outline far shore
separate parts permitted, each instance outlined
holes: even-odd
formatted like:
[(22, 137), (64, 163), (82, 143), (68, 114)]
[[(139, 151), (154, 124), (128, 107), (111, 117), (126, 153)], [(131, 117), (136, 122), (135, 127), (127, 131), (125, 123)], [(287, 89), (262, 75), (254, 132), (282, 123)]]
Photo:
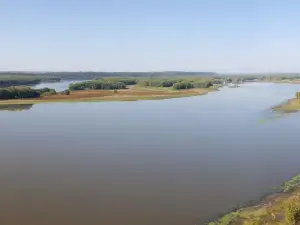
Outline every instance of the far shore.
[(273, 81), (273, 83), (286, 84), (300, 84), (300, 80), (284, 80), (280, 81)]
[(170, 88), (134, 88), (114, 91), (112, 90), (91, 90), (75, 91), (71, 91), (69, 95), (58, 94), (37, 98), (24, 99), (0, 100), (0, 105), (25, 104), (53, 103), (58, 102), (86, 102), (109, 101), (127, 101), (150, 100), (157, 100), (175, 98), (187, 97), (200, 95), (204, 95), (208, 93), (214, 91), (219, 90), (215, 88), (198, 88), (179, 90), (174, 90)]

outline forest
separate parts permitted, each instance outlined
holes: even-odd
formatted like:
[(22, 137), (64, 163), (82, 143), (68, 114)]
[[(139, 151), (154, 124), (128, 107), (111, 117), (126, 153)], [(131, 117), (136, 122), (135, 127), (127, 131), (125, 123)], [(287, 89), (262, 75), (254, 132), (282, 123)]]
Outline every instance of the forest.
[(38, 89), (33, 89), (29, 87), (23, 86), (11, 86), (13, 87), (1, 88), (0, 89), (0, 99), (4, 100), (5, 99), (14, 99), (33, 98), (38, 98), (42, 96), (44, 96), (56, 94), (56, 91), (53, 89), (46, 88)]
[(29, 86), (38, 84), (42, 82), (57, 82), (61, 80), (60, 78), (50, 77), (46, 76), (42, 77), (38, 76), (28, 76), (10, 75), (4, 75), (0, 76), (0, 87), (19, 86)]
[(107, 90), (122, 89), (126, 89), (128, 85), (134, 85), (136, 84), (141, 87), (163, 87), (167, 88), (171, 87), (176, 90), (182, 89), (199, 88), (208, 88), (216, 84), (223, 84), (223, 79), (209, 79), (195, 78), (193, 79), (189, 78), (183, 79), (185, 78), (175, 79), (148, 79), (142, 78), (138, 79), (130, 78), (119, 78), (113, 77), (115, 78), (100, 78), (90, 81), (75, 83), (71, 84), (69, 87), (70, 90), (91, 90), (102, 89)]
[(126, 88), (126, 84), (122, 82), (120, 82), (116, 80), (104, 80), (98, 79), (96, 80), (88, 81), (84, 82), (74, 83), (69, 85), (69, 89), (72, 90), (97, 90), (101, 89), (106, 90), (125, 89)]

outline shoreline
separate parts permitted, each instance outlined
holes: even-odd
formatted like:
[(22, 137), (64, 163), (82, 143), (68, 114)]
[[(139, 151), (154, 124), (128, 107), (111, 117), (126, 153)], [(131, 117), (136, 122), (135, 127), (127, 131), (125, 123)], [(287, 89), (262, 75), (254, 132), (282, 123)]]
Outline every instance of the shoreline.
[(175, 98), (179, 98), (195, 96), (208, 94), (210, 92), (219, 91), (215, 88), (203, 88), (179, 90), (166, 89), (136, 88), (128, 89), (118, 90), (116, 94), (113, 90), (95, 90), (73, 91), (68, 95), (62, 95), (58, 94), (39, 98), (25, 99), (18, 99), (0, 100), (0, 105), (29, 104), (52, 103), (65, 103), (88, 102), (99, 102), (104, 101), (108, 102), (113, 101), (130, 101), (153, 100), (159, 100)]
[(250, 203), (247, 207), (247, 204), (237, 209), (231, 211), (220, 218), (212, 222), (209, 222), (208, 225), (260, 225), (264, 224), (275, 225), (294, 225), (299, 223), (300, 221), (300, 173), (288, 181), (283, 184), (280, 191), (262, 197), (260, 201), (256, 204)]
[(275, 112), (289, 113), (293, 113), (298, 112), (300, 111), (300, 99), (294, 98), (292, 99), (290, 99), (286, 101), (286, 102), (272, 108)]

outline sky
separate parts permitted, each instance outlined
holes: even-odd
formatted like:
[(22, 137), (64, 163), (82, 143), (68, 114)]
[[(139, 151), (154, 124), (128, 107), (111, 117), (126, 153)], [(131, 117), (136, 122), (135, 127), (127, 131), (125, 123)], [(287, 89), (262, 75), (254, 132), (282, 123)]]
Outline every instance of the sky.
[(222, 73), (300, 72), (300, 0), (294, 0), (119, 0), (0, 0), (0, 71), (161, 71), (210, 71)]

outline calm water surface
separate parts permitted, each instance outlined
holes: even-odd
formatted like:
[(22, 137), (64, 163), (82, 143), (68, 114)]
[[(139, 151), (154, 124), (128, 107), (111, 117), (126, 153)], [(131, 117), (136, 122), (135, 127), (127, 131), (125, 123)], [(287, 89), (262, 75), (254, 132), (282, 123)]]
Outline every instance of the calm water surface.
[(295, 92), (300, 90), (300, 85), (270, 84), (246, 84), (237, 89), (224, 88), (220, 91), (204, 96), (156, 101), (96, 103), (40, 104), (20, 112), (0, 111), (0, 202), (0, 224), (11, 225), (193, 225), (201, 225), (206, 221), (240, 203), (258, 198), (300, 171), (299, 131), (300, 127), (300, 114), (296, 114), (273, 120), (268, 108), (294, 96)]
[(70, 81), (54, 82), (46, 82), (38, 84), (33, 87), (34, 88), (38, 89), (47, 87), (51, 89), (55, 89), (58, 92), (63, 91), (67, 89), (68, 89), (69, 85), (73, 83), (83, 82), (84, 81), (80, 81), (76, 80), (78, 81)]

